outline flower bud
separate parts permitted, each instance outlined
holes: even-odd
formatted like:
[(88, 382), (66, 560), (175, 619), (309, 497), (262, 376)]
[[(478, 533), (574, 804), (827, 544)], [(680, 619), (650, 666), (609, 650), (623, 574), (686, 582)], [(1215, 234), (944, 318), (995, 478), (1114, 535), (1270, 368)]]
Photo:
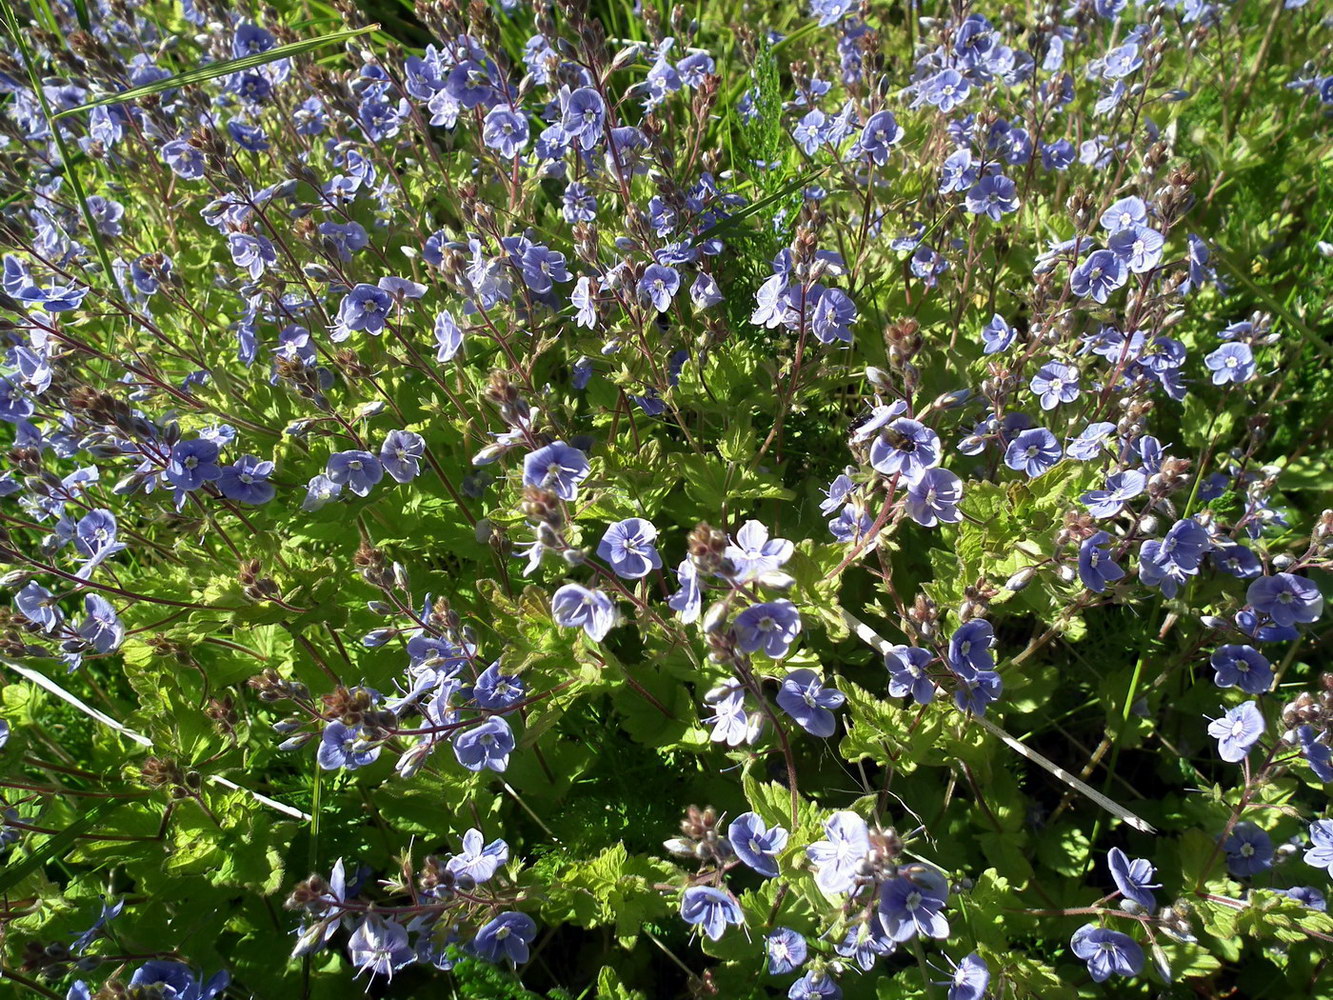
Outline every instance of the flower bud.
[(293, 751), (302, 749), (305, 746), (317, 735), (311, 732), (300, 733), (286, 740), (279, 744), (278, 749), (282, 751)]
[(1014, 592), (1020, 591), (1026, 588), (1034, 578), (1037, 571), (1035, 566), (1029, 566), (1021, 569), (1011, 576), (1004, 585), (1004, 589)]
[(726, 624), (727, 605), (723, 600), (712, 603), (705, 613), (702, 620), (702, 625), (705, 632), (716, 632)]

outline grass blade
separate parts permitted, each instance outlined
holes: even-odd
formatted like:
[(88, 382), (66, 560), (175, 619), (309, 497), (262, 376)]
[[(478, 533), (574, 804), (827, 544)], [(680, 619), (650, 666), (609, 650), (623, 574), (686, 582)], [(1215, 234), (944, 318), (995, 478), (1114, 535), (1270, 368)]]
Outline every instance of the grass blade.
[(825, 172), (827, 168), (820, 167), (788, 183), (773, 193), (749, 204), (722, 219), (718, 224), (704, 231), (701, 236), (705, 238), (724, 237), (736, 231), (746, 219), (777, 203), (807, 186)]
[(103, 106), (128, 102), (157, 93), (244, 71), (282, 59), (296, 56), (335, 43), (378, 30), (379, 23), (335, 32), (273, 48), (265, 52), (210, 64), (175, 75), (171, 77), (125, 91), (107, 95), (77, 107), (58, 112), (54, 117), (58, 119)]
[[(1009, 748), (1044, 769), (1050, 774), (1109, 813), (1135, 829), (1149, 833), (1156, 832), (1149, 823), (1037, 752), (1018, 741), (1000, 727), (984, 717), (971, 716), (970, 720), (1001, 740)], [(881, 654), (891, 649), (891, 645), (864, 623), (844, 610), (841, 615), (848, 627), (863, 641)]]
[(89, 831), (94, 824), (123, 805), (125, 800), (109, 799), (100, 802), (82, 814), (66, 828), (58, 833), (50, 835), (41, 845), (34, 849), (21, 860), (7, 865), (0, 873), (0, 894), (8, 892), (30, 874), (49, 863), (63, 858), (79, 837)]

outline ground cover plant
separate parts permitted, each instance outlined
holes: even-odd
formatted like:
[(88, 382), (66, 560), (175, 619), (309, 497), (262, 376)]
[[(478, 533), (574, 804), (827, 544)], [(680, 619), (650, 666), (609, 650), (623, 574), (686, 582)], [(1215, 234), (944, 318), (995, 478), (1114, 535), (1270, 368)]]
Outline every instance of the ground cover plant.
[(1, 335), (0, 977), (17, 996), (202, 1000), (215, 997), (748, 998), (1292, 997), (1332, 995), (1333, 687), (1324, 603), (1333, 548), (1329, 447), (1333, 418), (1333, 25), (1318, 2), (879, 3), (423, 2), (413, 8), (98, 0), (0, 0)]

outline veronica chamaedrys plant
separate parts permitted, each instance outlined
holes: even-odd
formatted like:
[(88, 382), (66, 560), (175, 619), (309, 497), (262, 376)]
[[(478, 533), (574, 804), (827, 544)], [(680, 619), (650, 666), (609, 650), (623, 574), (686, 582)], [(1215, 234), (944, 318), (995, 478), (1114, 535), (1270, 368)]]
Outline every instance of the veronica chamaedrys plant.
[(345, 28), (313, 38), (308, 10), (155, 0), (133, 7), (62, 0), (4, 16), (0, 232), (0, 546), (9, 611), (0, 617), (0, 884), (17, 905), (0, 915), (4, 975), (38, 995), (302, 995), (366, 989), (500, 995), (888, 997), (1317, 993), (1325, 916), (1333, 689), (1318, 668), (1333, 530), (1327, 495), (1328, 288), (1329, 27), (1313, 4), (1093, 3), (1040, 11), (929, 2), (905, 12), (840, 0), (675, 10), (631, 4), (426, 3), (376, 29), (340, 3)]

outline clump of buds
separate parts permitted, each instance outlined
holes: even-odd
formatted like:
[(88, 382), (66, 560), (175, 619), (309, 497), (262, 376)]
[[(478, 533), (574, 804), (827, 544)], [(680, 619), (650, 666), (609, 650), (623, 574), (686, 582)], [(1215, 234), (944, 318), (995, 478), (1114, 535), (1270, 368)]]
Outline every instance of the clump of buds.
[(524, 516), (537, 523), (558, 531), (564, 526), (563, 513), (557, 496), (553, 493), (536, 486), (525, 486), (520, 504), (520, 509)]
[(884, 338), (890, 362), (899, 367), (909, 363), (920, 351), (924, 342), (919, 323), (914, 318), (904, 318), (885, 327)]
[(276, 582), (272, 578), (260, 576), (261, 562), (255, 558), (242, 563), (238, 572), (238, 579), (246, 596), (253, 600), (260, 601), (269, 600), (279, 596), (280, 590)]
[(297, 884), (284, 902), (284, 908), (291, 910), (305, 910), (315, 916), (321, 916), (327, 911), (332, 892), (331, 885), (321, 876), (316, 874)]
[(908, 609), (903, 631), (916, 636), (919, 642), (927, 642), (935, 635), (939, 614), (938, 608), (932, 600), (923, 594), (918, 593), (912, 606)]
[(365, 580), (372, 585), (386, 591), (392, 589), (394, 583), (392, 571), (388, 560), (384, 552), (363, 539), (354, 557), (354, 564)]
[(140, 767), (140, 776), (142, 781), (151, 788), (158, 788), (172, 786), (183, 786), (185, 782), (185, 774), (178, 764), (174, 759), (151, 756), (144, 760)]
[(702, 809), (690, 804), (681, 823), (682, 837), (669, 839), (664, 844), (667, 850), (681, 857), (695, 858), (706, 863), (723, 864), (733, 856), (733, 850), (719, 827), (720, 816), (712, 806)]
[(273, 668), (266, 668), (263, 672), (251, 677), (247, 682), (248, 686), (255, 690), (261, 701), (271, 703), (284, 700), (301, 701), (308, 701), (310, 697), (309, 689), (303, 683), (285, 680)]
[(726, 534), (704, 522), (700, 522), (690, 533), (687, 540), (687, 551), (699, 574), (703, 576), (728, 575), (734, 573), (734, 567), (725, 554), (729, 544)]

